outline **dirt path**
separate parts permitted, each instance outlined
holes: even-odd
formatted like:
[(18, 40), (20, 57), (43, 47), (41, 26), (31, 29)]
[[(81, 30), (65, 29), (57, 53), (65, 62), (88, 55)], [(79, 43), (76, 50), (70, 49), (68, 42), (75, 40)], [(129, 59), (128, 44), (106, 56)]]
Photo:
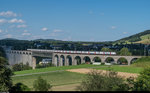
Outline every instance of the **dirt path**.
[[(86, 74), (94, 69), (90, 69), (82, 68), (80, 69), (70, 69), (65, 71), (67, 71), (81, 73)], [(123, 72), (118, 72), (118, 75), (124, 78), (133, 77), (135, 78), (139, 75), (137, 74), (131, 73)], [(102, 71), (102, 73), (106, 73), (106, 70), (96, 70), (98, 71)]]

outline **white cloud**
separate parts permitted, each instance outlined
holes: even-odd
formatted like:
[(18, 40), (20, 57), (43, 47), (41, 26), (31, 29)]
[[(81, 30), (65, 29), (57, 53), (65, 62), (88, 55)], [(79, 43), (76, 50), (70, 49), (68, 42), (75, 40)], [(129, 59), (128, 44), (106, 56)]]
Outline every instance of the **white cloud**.
[(4, 12), (0, 12), (0, 16), (7, 17), (16, 17), (17, 15), (17, 14), (11, 11), (8, 11)]
[(123, 34), (127, 34), (127, 32), (123, 32)]
[(14, 18), (10, 20), (9, 19), (9, 23), (23, 23), (25, 22), (21, 19), (18, 19)]
[(61, 31), (62, 33), (62, 30), (58, 29), (54, 29), (53, 32), (48, 36), (59, 36), (60, 34)]
[(24, 32), (29, 32), (26, 30), (24, 30)]
[(24, 24), (22, 25), (17, 25), (17, 28), (24, 28), (28, 26)]
[(49, 30), (47, 29), (49, 28), (44, 27), (40, 30), (45, 31)]
[(111, 26), (111, 29), (116, 29), (118, 27), (114, 26)]
[(7, 33), (8, 31), (6, 28), (5, 32)]
[(69, 36), (66, 38), (62, 40), (67, 41), (71, 41), (73, 39), (71, 38), (73, 37)]
[(56, 33), (52, 33), (48, 36), (57, 36), (57, 34)]
[(0, 33), (2, 33), (3, 32), (0, 28)]
[(27, 36), (32, 34), (28, 33), (22, 33), (23, 36), (27, 35)]
[(0, 19), (0, 23), (6, 23), (8, 21), (5, 19)]
[(58, 29), (54, 29), (53, 31), (54, 33), (58, 32), (62, 32), (62, 30)]
[(6, 38), (11, 38), (13, 36), (10, 34), (5, 35)]

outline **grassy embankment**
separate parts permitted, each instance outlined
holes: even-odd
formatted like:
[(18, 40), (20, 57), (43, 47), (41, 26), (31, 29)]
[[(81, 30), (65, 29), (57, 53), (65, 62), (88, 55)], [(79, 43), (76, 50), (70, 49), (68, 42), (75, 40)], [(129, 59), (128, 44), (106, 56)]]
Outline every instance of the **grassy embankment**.
[(103, 67), (99, 68), (95, 68), (95, 69), (100, 70), (107, 70), (112, 69), (113, 71), (120, 72), (134, 73), (138, 73), (142, 71), (144, 69), (142, 67), (138, 67), (128, 66), (124, 66), (112, 65), (114, 66)]
[(30, 70), (18, 71), (14, 72), (15, 75), (28, 74), (34, 73), (45, 72), (55, 71), (60, 70), (74, 69), (80, 68), (84, 68), (97, 67), (101, 67), (101, 65), (96, 65), (86, 64), (82, 64), (80, 65), (68, 66), (54, 67), (40, 68), (41, 69)]

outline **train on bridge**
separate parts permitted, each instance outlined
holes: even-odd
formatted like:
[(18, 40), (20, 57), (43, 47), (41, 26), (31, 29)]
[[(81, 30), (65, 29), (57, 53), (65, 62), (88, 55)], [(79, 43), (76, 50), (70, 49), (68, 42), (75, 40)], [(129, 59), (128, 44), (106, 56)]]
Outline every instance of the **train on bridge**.
[(94, 51), (75, 51), (61, 50), (51, 50), (37, 49), (28, 49), (26, 50), (35, 51), (44, 52), (48, 52), (61, 53), (74, 54), (89, 54), (102, 55), (116, 55), (116, 52), (108, 52)]
[(91, 51), (72, 51), (60, 50), (56, 50), (53, 52), (58, 53), (64, 53), (77, 54), (92, 54), (105, 55), (116, 55), (116, 52), (105, 52)]

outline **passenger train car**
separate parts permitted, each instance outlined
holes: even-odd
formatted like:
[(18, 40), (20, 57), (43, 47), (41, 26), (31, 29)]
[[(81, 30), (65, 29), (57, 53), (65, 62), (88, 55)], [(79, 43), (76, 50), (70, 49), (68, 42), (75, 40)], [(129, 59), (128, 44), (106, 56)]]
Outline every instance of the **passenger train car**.
[(75, 51), (61, 50), (51, 50), (37, 49), (28, 49), (26, 50), (33, 51), (45, 52), (49, 52), (60, 53), (73, 54), (93, 54), (97, 55), (95, 54), (100, 55), (116, 55), (116, 52), (103, 52), (99, 51), (101, 52), (97, 51)]
[(74, 51), (60, 50), (54, 50), (55, 53), (63, 53), (76, 54), (95, 54), (100, 55), (98, 54), (103, 55), (116, 55), (116, 52), (106, 52), (92, 51)]

